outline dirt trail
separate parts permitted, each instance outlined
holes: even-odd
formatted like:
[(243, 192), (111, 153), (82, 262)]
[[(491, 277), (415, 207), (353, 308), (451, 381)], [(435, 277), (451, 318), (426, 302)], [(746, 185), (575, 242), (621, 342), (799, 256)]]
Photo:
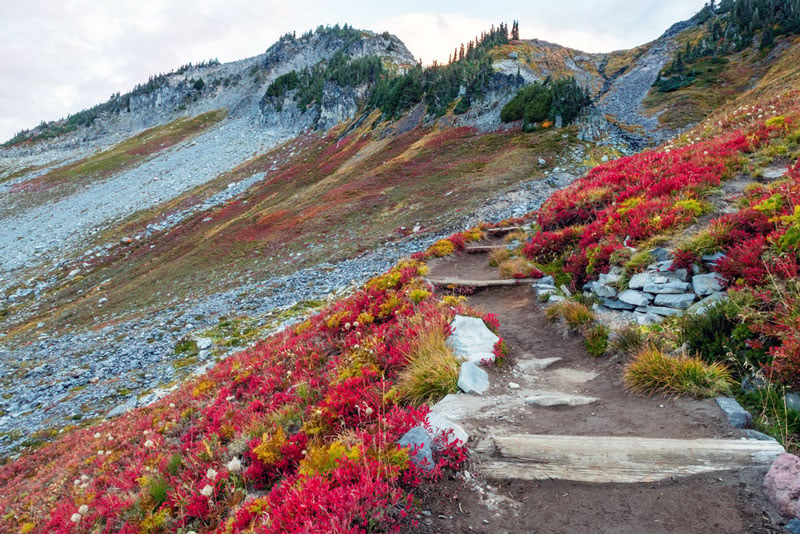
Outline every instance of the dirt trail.
[[(619, 358), (592, 358), (584, 349), (580, 338), (549, 322), (529, 285), (478, 290), (469, 297), (470, 305), (499, 316), (501, 334), (511, 351), (503, 366), (488, 368), (492, 388), (482, 396), (460, 396), (470, 409), (460, 412), (443, 407), (470, 434), (470, 473), (429, 487), (423, 495), (423, 509), (431, 513), (421, 516), (419, 532), (432, 533), (480, 532), (491, 533), (516, 532), (568, 533), (597, 532), (658, 532), (702, 533), (780, 532), (781, 520), (760, 490), (766, 467), (751, 467), (644, 483), (592, 483), (563, 480), (491, 480), (481, 476), (481, 469), (492, 463), (492, 437), (522, 434), (688, 439), (707, 438), (734, 440), (744, 436), (744, 432), (729, 426), (713, 400), (645, 398), (630, 395), (624, 390), (621, 378), (624, 362)], [(430, 277), (461, 277), (473, 280), (497, 278), (496, 270), (488, 267), (485, 254), (451, 256), (430, 263)], [(547, 407), (526, 404), (525, 400), (545, 390), (597, 400), (584, 405)]]

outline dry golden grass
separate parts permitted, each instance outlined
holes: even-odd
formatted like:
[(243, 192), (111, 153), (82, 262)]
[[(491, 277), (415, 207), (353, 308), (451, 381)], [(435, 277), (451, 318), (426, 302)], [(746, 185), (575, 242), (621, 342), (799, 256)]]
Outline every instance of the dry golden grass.
[(403, 398), (413, 404), (417, 405), (427, 402), (435, 402), (449, 393), (456, 392), (460, 365), (453, 351), (446, 343), (446, 338), (442, 325), (434, 324), (422, 331), (419, 336), (414, 342), (411, 351), (406, 356), (408, 364), (399, 377), (398, 386), (398, 391)]
[(729, 393), (733, 382), (728, 369), (720, 363), (707, 364), (698, 357), (681, 356), (673, 357), (666, 355), (660, 350), (654, 347), (646, 347), (639, 352), (625, 368), (624, 377), (625, 386), (631, 391), (638, 394), (649, 395), (659, 394), (680, 396), (686, 394), (698, 397), (712, 397)]

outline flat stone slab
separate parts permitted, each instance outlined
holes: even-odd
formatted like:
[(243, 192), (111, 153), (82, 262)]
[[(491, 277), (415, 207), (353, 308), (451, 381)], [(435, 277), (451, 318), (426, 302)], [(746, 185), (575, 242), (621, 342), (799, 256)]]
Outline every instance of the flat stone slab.
[(688, 309), (696, 299), (696, 295), (693, 293), (687, 293), (685, 294), (664, 294), (656, 295), (654, 303), (657, 306), (669, 307), (679, 309)]
[(755, 466), (768, 466), (785, 451), (777, 442), (742, 439), (738, 440), (690, 439), (554, 435), (512, 435), (508, 436), (493, 436), (494, 449), (491, 461), (481, 463), (481, 474), (488, 479), (508, 479), (541, 480), (556, 479), (605, 483), (634, 483), (649, 482), (710, 472), (732, 470)]
[(635, 307), (647, 306), (653, 301), (653, 297), (643, 292), (629, 289), (620, 294), (618, 298), (620, 301), (631, 305)]
[(484, 323), (480, 318), (456, 315), (451, 325), (452, 335), (448, 338), (447, 343), (454, 351), (456, 355), (470, 362), (477, 363), (484, 361), (495, 362), (495, 357), (493, 353), (494, 345), (499, 339)]
[(431, 408), (431, 411), (444, 416), (453, 421), (457, 421), (462, 420), (471, 416), (486, 408), (494, 406), (497, 402), (490, 397), (461, 394), (448, 394)]
[(663, 283), (646, 284), (643, 289), (644, 292), (654, 294), (679, 294), (688, 292), (692, 286), (688, 283), (677, 280), (670, 280), (669, 282)]
[(645, 313), (649, 313), (666, 317), (670, 316), (679, 315), (683, 312), (678, 309), (660, 306), (646, 306), (648, 307), (639, 308), (636, 310)]
[(525, 404), (544, 407), (565, 406), (578, 406), (590, 404), (598, 401), (598, 398), (574, 395), (558, 392), (540, 391), (528, 396), (525, 400)]
[(473, 362), (467, 361), (461, 364), (457, 385), (462, 392), (469, 394), (474, 394), (481, 395), (489, 389), (489, 380), (488, 373)]
[(563, 359), (559, 357), (549, 357), (551, 358), (535, 359), (529, 359), (518, 362), (516, 366), (519, 369), (523, 371), (539, 371), (545, 369), (555, 363)]
[(608, 308), (613, 310), (624, 311), (628, 311), (633, 310), (636, 306), (614, 299), (603, 299), (603, 305)]

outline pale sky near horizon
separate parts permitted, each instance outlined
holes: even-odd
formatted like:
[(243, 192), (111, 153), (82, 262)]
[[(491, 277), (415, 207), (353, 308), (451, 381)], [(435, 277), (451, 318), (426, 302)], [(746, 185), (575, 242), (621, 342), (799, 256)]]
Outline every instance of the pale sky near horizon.
[(283, 34), (295, 30), (298, 34), (321, 25), (341, 23), (378, 32), (389, 31), (402, 39), (413, 54), (427, 65), (434, 60), (446, 61), (449, 53), (462, 42), (467, 42), (494, 24), (519, 20), (521, 39), (538, 38), (589, 52), (605, 52), (633, 47), (656, 38), (675, 22), (689, 18), (703, 6), (706, 0), (572, 0), (480, 1), (470, 0), (429, 2), (420, 0), (359, 2), (351, 0), (326, 1), (312, 0), (277, 1), (271, 0), (34, 0), (18, 1), (7, 0), (0, 3), (0, 143), (21, 130), (34, 127), (42, 120), (53, 121), (107, 100), (113, 92), (126, 92), (153, 74), (167, 72), (186, 63), (216, 58), (223, 62), (259, 55)]

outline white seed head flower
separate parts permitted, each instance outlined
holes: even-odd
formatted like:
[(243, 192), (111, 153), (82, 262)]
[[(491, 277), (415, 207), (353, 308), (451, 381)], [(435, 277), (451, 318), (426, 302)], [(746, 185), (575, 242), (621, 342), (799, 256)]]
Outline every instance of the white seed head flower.
[(151, 448), (155, 447), (155, 445), (153, 441), (149, 439), (146, 442), (145, 440), (144, 447), (147, 448)]
[(102, 435), (98, 432), (94, 434), (94, 438), (97, 439), (99, 439), (101, 436)]
[(217, 475), (217, 471), (210, 467), (207, 471), (206, 476), (209, 480), (214, 481), (215, 481)]
[(366, 415), (372, 415), (373, 412), (373, 408), (368, 406), (365, 410)]
[(82, 515), (86, 515), (88, 512), (88, 506), (85, 504), (84, 504), (79, 507), (78, 513)]
[(205, 485), (200, 491), (201, 495), (205, 496), (206, 497), (210, 497), (213, 493), (213, 487), (209, 485)]
[(227, 468), (230, 473), (237, 473), (241, 472), (242, 468), (242, 464), (238, 457), (235, 457), (227, 463)]
[(82, 515), (81, 514), (76, 512), (77, 513), (73, 513), (70, 519), (72, 523), (78, 523), (81, 521), (82, 517)]

